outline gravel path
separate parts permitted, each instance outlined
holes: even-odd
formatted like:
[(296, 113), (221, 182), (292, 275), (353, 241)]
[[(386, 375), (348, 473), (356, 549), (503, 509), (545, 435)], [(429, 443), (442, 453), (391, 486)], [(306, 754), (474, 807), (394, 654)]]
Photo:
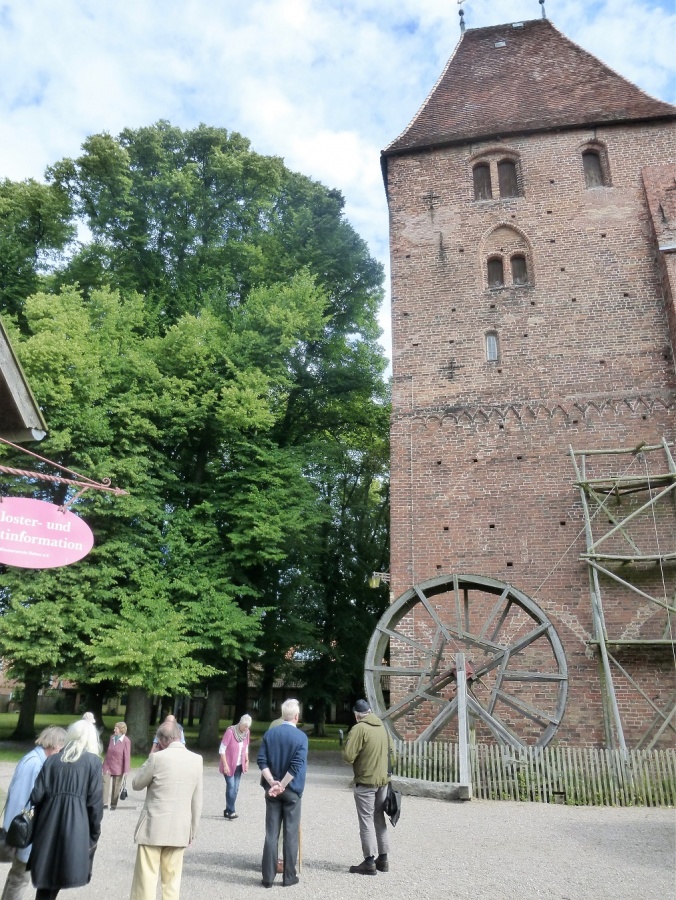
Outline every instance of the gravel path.
[[(471, 800), (465, 804), (404, 796), (402, 818), (391, 834), (390, 872), (373, 878), (348, 874), (348, 867), (361, 860), (356, 814), (350, 786), (350, 769), (339, 762), (336, 754), (312, 754), (303, 803), (303, 864), (300, 884), (292, 889), (295, 900), (338, 900), (371, 897), (398, 900), (425, 898), (461, 900), (555, 898), (559, 900), (665, 900), (676, 895), (676, 812), (668, 809), (618, 809)], [(205, 801), (200, 831), (194, 846), (186, 851), (181, 895), (184, 900), (250, 900), (252, 893), (267, 897), (260, 885), (260, 864), (264, 831), (264, 802), (255, 771), (242, 777), (235, 822), (223, 820), (224, 783), (215, 765), (205, 768)], [(91, 884), (75, 891), (62, 891), (58, 897), (102, 900), (104, 896), (125, 900), (129, 893), (135, 854), (133, 835), (144, 793), (131, 793), (115, 812), (106, 811)], [(3, 762), (0, 766), (0, 787), (6, 790), (14, 767)]]

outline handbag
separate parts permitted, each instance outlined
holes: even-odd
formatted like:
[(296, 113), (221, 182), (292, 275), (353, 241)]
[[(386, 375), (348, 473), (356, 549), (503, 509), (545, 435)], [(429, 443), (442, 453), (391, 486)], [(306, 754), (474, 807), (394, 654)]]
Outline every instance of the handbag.
[(128, 798), (128, 793), (127, 789), (126, 784), (127, 779), (125, 774), (123, 779), (122, 786), (119, 797), (119, 799), (123, 801)]
[(387, 787), (387, 794), (383, 806), (383, 811), (389, 817), (392, 827), (396, 826), (401, 813), (401, 793), (395, 790), (390, 780)]
[(6, 838), (7, 838), (7, 833), (3, 826), (0, 830), (0, 863), (10, 863), (14, 861), (15, 855), (15, 848), (8, 845)]
[(31, 844), (32, 840), (35, 810), (34, 807), (26, 807), (12, 819), (7, 834), (6, 840), (9, 845), (16, 848), (21, 849), (25, 848)]

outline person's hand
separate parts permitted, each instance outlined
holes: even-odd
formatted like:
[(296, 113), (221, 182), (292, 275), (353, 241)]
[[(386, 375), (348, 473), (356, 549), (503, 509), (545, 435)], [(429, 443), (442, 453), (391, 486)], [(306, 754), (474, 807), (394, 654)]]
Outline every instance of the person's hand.
[(275, 781), (271, 786), (268, 792), (269, 796), (274, 798), (280, 794), (284, 791), (284, 787), (282, 785), (279, 781)]

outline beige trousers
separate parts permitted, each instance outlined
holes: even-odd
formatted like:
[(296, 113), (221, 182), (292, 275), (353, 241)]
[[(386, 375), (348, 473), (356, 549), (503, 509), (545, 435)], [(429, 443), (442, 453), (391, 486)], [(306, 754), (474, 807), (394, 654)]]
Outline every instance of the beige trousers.
[(137, 854), (130, 896), (130, 900), (155, 900), (158, 878), (160, 877), (162, 888), (162, 900), (179, 900), (184, 851), (185, 847), (170, 847), (154, 846), (139, 844), (137, 848)]

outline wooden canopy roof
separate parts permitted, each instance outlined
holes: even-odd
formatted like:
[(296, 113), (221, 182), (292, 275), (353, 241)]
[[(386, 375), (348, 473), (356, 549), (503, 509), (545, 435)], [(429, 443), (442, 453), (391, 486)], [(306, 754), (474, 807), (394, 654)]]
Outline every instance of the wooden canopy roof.
[(10, 344), (6, 330), (0, 320), (0, 437), (15, 442), (39, 441), (47, 434), (47, 426), (28, 384), (20, 364)]

